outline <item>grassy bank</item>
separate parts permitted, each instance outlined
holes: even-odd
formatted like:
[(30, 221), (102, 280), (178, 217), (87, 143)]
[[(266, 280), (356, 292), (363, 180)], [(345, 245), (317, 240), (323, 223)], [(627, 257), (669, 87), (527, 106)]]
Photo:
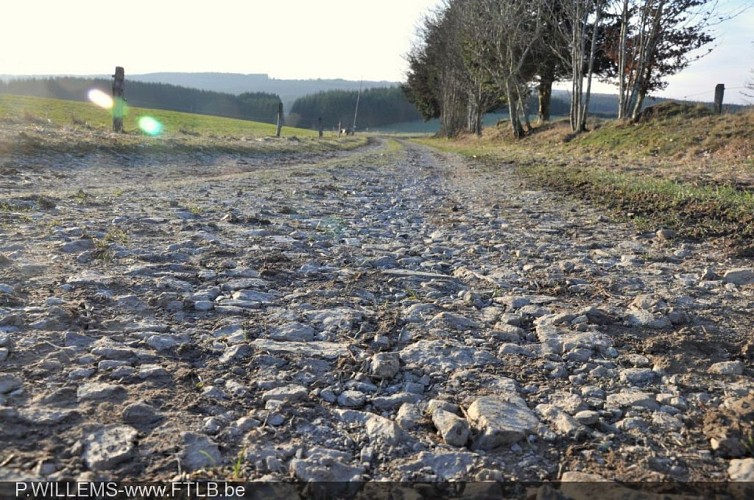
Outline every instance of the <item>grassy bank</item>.
[(609, 208), (621, 217), (633, 219), (641, 230), (673, 229), (680, 237), (695, 239), (716, 239), (740, 256), (754, 256), (754, 111), (717, 117), (701, 107), (665, 103), (647, 112), (637, 125), (613, 121), (593, 123), (590, 132), (573, 136), (566, 123), (558, 122), (538, 128), (522, 140), (512, 140), (505, 129), (488, 129), (482, 138), (465, 137), (454, 140), (430, 139), (423, 141), (436, 147), (476, 157), (488, 164), (512, 163), (533, 186), (547, 188), (585, 199)]
[[(275, 137), (276, 125), (235, 119), (162, 110), (128, 107), (124, 122), (125, 133), (112, 133), (112, 117), (109, 110), (101, 108), (92, 103), (0, 94), (0, 152), (32, 152), (37, 149), (77, 152), (107, 148), (119, 150), (147, 147), (169, 149), (173, 148), (227, 151), (272, 151), (279, 152), (309, 150), (314, 151), (355, 148), (368, 142), (364, 136), (338, 137), (331, 133), (320, 139), (315, 131), (284, 126), (281, 139)], [(159, 133), (139, 126), (145, 119), (151, 124), (159, 123)]]

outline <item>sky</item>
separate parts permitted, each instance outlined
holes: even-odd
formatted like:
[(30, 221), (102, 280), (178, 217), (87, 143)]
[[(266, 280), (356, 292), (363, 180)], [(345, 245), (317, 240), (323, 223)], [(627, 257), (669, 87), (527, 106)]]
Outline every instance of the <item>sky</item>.
[[(286, 79), (331, 78), (403, 81), (407, 70), (405, 55), (410, 49), (423, 15), (440, 4), (440, 0), (140, 0), (4, 0), (0, 5), (0, 74), (21, 75), (76, 75), (111, 74), (116, 65), (125, 67), (126, 75), (168, 71), (193, 72), (264, 73), (274, 78)], [(716, 48), (712, 53), (672, 78), (669, 88), (659, 95), (711, 101), (716, 83), (726, 84), (726, 102), (744, 102), (741, 93), (746, 82), (754, 80), (754, 12), (754, 8), (718, 27)], [(754, 0), (722, 0), (727, 10)], [(597, 85), (594, 91), (614, 93), (615, 87)]]

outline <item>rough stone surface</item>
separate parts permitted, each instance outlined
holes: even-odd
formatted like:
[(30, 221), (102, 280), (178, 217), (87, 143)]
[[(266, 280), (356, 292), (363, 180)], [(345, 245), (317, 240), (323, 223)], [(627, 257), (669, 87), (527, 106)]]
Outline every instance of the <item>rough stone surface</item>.
[[(537, 481), (590, 473), (624, 483), (720, 482), (728, 479), (731, 461), (749, 458), (748, 439), (754, 432), (754, 383), (746, 375), (754, 357), (751, 262), (715, 241), (692, 240), (636, 225), (572, 196), (540, 190), (534, 179), (522, 177), (522, 162), (562, 162), (564, 167), (603, 168), (604, 156), (553, 159), (546, 154), (523, 159), (512, 149), (499, 159), (463, 158), (398, 139), (373, 136), (306, 138), (203, 137), (177, 132), (158, 137), (116, 136), (96, 128), (13, 119), (0, 125), (0, 213), (0, 440), (4, 450), (0, 478), (160, 481), (233, 475), (271, 485), (287, 481), (363, 479), (393, 483), (478, 481), (488, 488), (500, 481)], [(133, 429), (112, 440), (86, 438), (112, 426)], [(649, 156), (631, 164), (639, 171), (659, 171)], [(112, 454), (87, 451), (106, 442), (113, 445)], [(348, 487), (320, 498), (354, 497)], [(229, 146), (221, 151), (210, 147), (217, 140)], [(80, 140), (91, 141), (91, 147), (76, 149)], [(85, 452), (99, 469), (87, 466)]]

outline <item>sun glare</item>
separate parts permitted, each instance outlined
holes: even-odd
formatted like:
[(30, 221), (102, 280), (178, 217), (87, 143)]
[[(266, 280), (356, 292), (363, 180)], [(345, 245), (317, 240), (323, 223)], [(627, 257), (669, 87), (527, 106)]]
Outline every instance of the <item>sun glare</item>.
[(162, 132), (163, 126), (159, 121), (152, 117), (148, 116), (143, 116), (138, 119), (138, 125), (141, 130), (145, 133), (152, 136), (158, 135)]
[(99, 106), (105, 109), (112, 109), (114, 103), (112, 97), (102, 91), (98, 89), (91, 89), (88, 93), (88, 99), (98, 106)]

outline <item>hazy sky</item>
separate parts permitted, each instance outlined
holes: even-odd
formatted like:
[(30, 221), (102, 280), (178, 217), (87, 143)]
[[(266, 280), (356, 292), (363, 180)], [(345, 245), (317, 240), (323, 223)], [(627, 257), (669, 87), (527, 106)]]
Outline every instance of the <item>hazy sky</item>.
[[(196, 1), (178, 0), (3, 0), (0, 6), (0, 74), (111, 74), (115, 65), (125, 66), (126, 75), (161, 71), (266, 73), (275, 78), (334, 78), (403, 81), (406, 69), (405, 59), (421, 17), (441, 0), (228, 0)], [(718, 28), (718, 46), (713, 53), (672, 79), (671, 85), (664, 94), (672, 97), (711, 100), (715, 83), (723, 83), (727, 86), (726, 102), (741, 102), (740, 92), (747, 81), (754, 78), (754, 8)], [(723, 0), (728, 7), (747, 2), (743, 0)], [(613, 92), (613, 87), (598, 86), (596, 90)]]

